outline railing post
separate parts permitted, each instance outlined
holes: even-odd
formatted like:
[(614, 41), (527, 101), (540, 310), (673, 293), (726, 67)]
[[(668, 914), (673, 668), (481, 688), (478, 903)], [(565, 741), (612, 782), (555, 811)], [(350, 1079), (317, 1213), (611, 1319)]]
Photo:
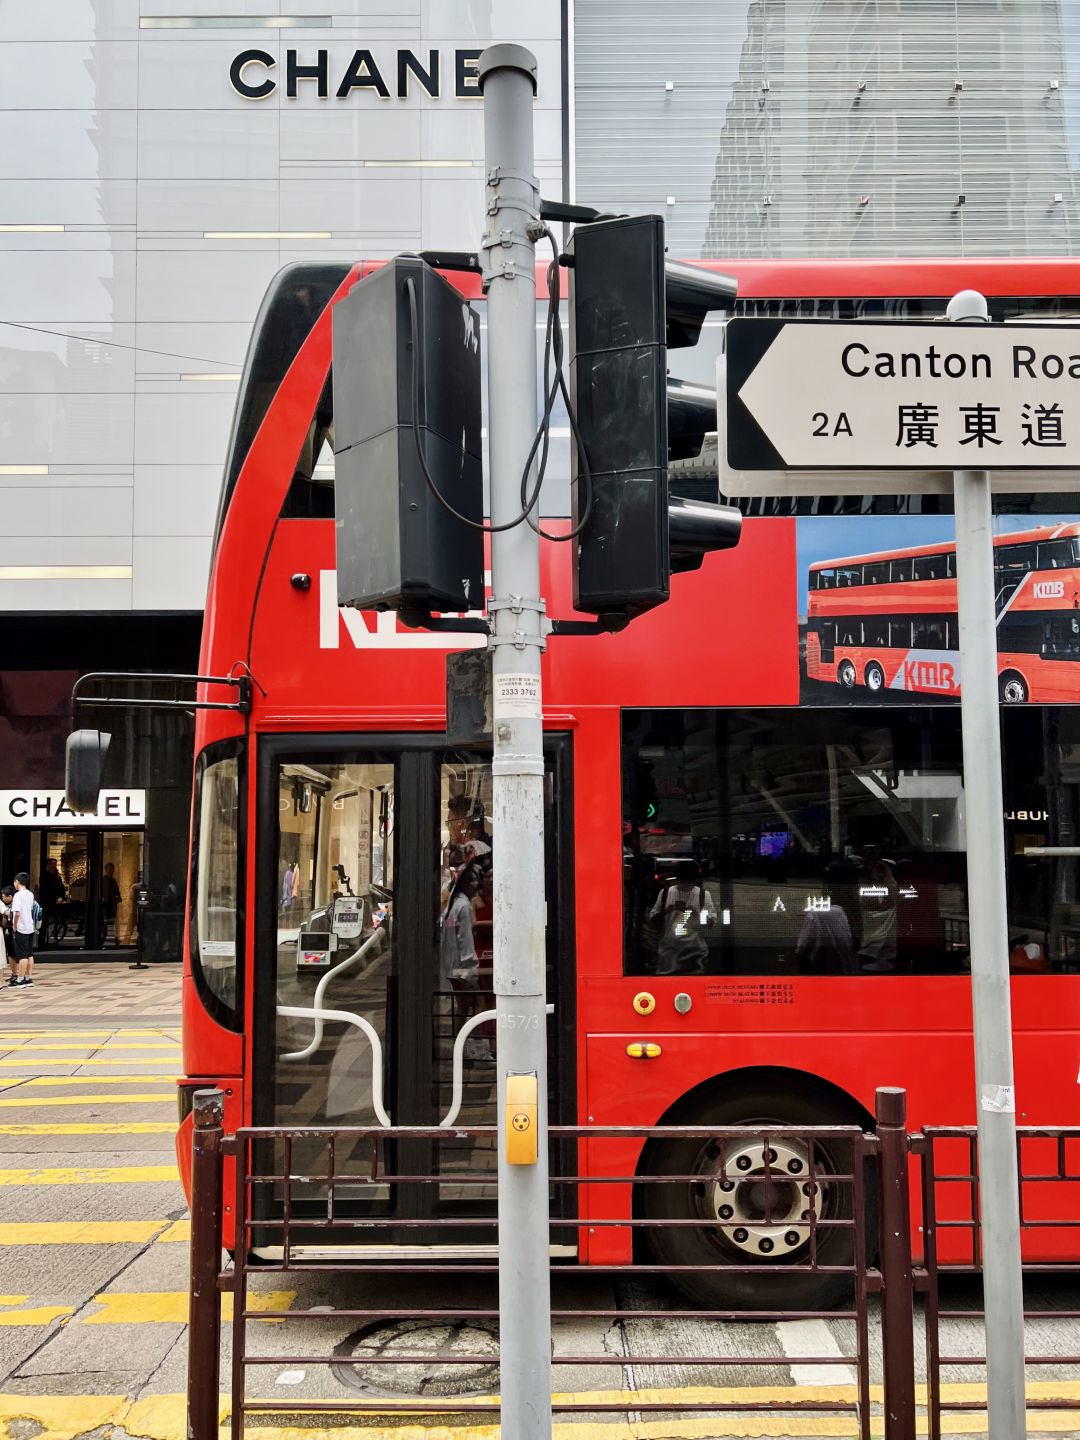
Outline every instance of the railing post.
[(220, 1089), (203, 1089), (193, 1092), (193, 1109), (187, 1404), (187, 1440), (217, 1440), (219, 1416), (221, 1297), (218, 1281), (221, 1264), (223, 1200), (223, 1174), (222, 1151), (224, 1096)]
[(876, 1121), (880, 1158), (879, 1177), (880, 1265), (882, 1277), (882, 1336), (884, 1391), (884, 1440), (915, 1440), (915, 1390), (913, 1308), (913, 1268), (911, 1248), (908, 1142), (906, 1127), (906, 1093), (902, 1088), (882, 1087), (876, 1090)]

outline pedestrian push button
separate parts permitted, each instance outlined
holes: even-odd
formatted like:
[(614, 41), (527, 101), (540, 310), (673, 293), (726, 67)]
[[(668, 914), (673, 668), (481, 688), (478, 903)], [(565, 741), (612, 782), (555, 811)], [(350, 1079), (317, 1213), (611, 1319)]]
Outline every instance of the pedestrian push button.
[(536, 1165), (538, 1158), (538, 1084), (536, 1073), (507, 1075), (505, 1107), (506, 1160), (511, 1165)]

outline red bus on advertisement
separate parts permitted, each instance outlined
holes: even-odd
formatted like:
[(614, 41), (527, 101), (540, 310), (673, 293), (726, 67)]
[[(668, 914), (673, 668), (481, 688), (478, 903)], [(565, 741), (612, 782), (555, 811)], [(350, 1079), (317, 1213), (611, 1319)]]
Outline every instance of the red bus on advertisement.
[[(872, 694), (893, 690), (959, 696), (961, 680), (958, 649), (955, 544), (942, 544), (881, 552), (816, 563), (810, 566), (805, 666), (810, 679), (833, 682), (849, 692), (862, 685)], [(999, 535), (994, 539), (1000, 694), (1003, 703), (1075, 701), (1080, 657), (1080, 525), (1063, 523)]]
[[(871, 1124), (875, 1085), (906, 1086), (912, 1125), (972, 1123), (974, 1104), (959, 706), (919, 700), (851, 705), (842, 683), (829, 704), (800, 703), (799, 535), (808, 503), (816, 523), (845, 503), (828, 501), (749, 507), (740, 545), (673, 579), (672, 600), (615, 635), (554, 637), (544, 656), (550, 1119), (598, 1126), (763, 1122)], [(289, 267), (275, 280), (254, 326), (230, 441), (204, 626), (201, 673), (253, 677), (251, 712), (198, 711), (184, 990), (184, 1066), (178, 1156), (188, 1174), (191, 1089), (214, 1083), (226, 1092), (226, 1124), (486, 1124), (495, 1120), (495, 1036), (485, 1020), (457, 1047), (460, 1028), (490, 1004), (490, 868), (501, 838), (490, 828), (490, 758), (447, 733), (445, 658), (482, 636), (406, 629), (394, 615), (340, 611), (336, 605), (330, 311), (366, 268), (326, 263)], [(1003, 707), (1018, 1121), (1080, 1124), (1080, 891), (1074, 858), (1044, 852), (1076, 843), (1080, 795), (1080, 689), (1030, 674), (1030, 705)], [(573, 1224), (555, 1251), (568, 1264), (629, 1261), (632, 1216), (709, 1224), (645, 1226), (654, 1262), (703, 1267), (684, 1282), (693, 1299), (719, 1306), (812, 1308), (837, 1296), (833, 1277), (789, 1270), (808, 1251), (806, 1153), (794, 1144), (765, 1195), (759, 1144), (723, 1156), (746, 1180), (720, 1185), (715, 1144), (583, 1143), (579, 1173), (687, 1175), (687, 1184), (589, 1187)], [(982, 288), (996, 316), (1078, 313), (1071, 262), (731, 262), (742, 314), (938, 315), (955, 289)], [(367, 1217), (367, 1252), (391, 1261), (401, 1246), (434, 1243), (472, 1255), (475, 1230), (425, 1230), (422, 1221), (493, 1213), (495, 1150), (462, 1137), (439, 1185), (338, 1187), (334, 1214)], [(1072, 560), (1024, 582), (1043, 627), (1074, 614)], [(543, 546), (543, 585), (550, 615), (572, 614), (568, 546)], [(767, 1209), (790, 1220), (773, 1275), (751, 1279), (738, 1266), (776, 1249), (759, 1224)], [(837, 623), (818, 604), (864, 595), (867, 613), (881, 611), (879, 586), (814, 589), (814, 626)], [(915, 582), (946, 626), (955, 601), (944, 549), (944, 573)], [(568, 464), (554, 443), (548, 524), (566, 524)], [(1015, 545), (1074, 547), (1077, 527), (1041, 527), (1036, 517)], [(296, 1233), (311, 1257), (356, 1241), (357, 1231)], [(841, 1219), (849, 1190), (820, 1174), (819, 1215)], [(707, 372), (723, 339), (720, 323), (703, 331), (699, 369)], [(819, 1262), (845, 1243), (837, 1229), (818, 1231)], [(1053, 1258), (1053, 1232), (1037, 1230), (1030, 1257)], [(474, 276), (450, 276), (466, 298), (484, 308)], [(402, 1141), (401, 1174), (431, 1160)], [(845, 1155), (825, 1147), (824, 1170), (843, 1173)], [(314, 1022), (313, 1007), (347, 1012), (344, 1021)], [(1062, 581), (1066, 595), (1035, 594), (1035, 585)], [(898, 662), (878, 660), (887, 689)], [(898, 577), (889, 603), (909, 605)], [(475, 1183), (455, 1187), (453, 1164)]]

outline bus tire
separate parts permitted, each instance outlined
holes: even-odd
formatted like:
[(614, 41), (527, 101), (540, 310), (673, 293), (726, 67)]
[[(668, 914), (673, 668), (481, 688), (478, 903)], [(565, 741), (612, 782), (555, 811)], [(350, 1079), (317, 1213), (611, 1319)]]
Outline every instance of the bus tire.
[[(851, 1274), (791, 1273), (786, 1263), (807, 1264), (809, 1240), (779, 1253), (780, 1237), (799, 1232), (767, 1227), (774, 1251), (768, 1257), (755, 1247), (765, 1235), (718, 1223), (715, 1228), (653, 1225), (641, 1227), (649, 1261), (670, 1270), (669, 1279), (691, 1300), (706, 1309), (779, 1311), (829, 1309), (850, 1300), (854, 1283)], [(749, 1132), (743, 1153), (754, 1157), (753, 1132), (767, 1125), (865, 1125), (868, 1119), (834, 1095), (771, 1088), (766, 1079), (697, 1095), (664, 1122), (693, 1126), (746, 1126)], [(659, 1221), (720, 1219), (720, 1205), (733, 1199), (747, 1211), (760, 1204), (762, 1185), (750, 1179), (734, 1189), (746, 1194), (722, 1194), (718, 1181), (639, 1185), (636, 1210), (643, 1220)], [(697, 1138), (648, 1141), (641, 1169), (650, 1176), (706, 1174), (719, 1172), (720, 1142)], [(820, 1266), (852, 1264), (853, 1233), (844, 1227), (818, 1230), (817, 1259)], [(851, 1220), (854, 1211), (851, 1182), (830, 1186), (822, 1179), (823, 1196), (817, 1212), (820, 1219)], [(839, 1174), (851, 1174), (851, 1146), (838, 1140), (817, 1142), (815, 1166)], [(773, 1216), (799, 1212), (801, 1183), (781, 1182), (774, 1191)], [(775, 1264), (775, 1272), (740, 1273), (702, 1267), (724, 1265)], [(874, 1233), (876, 1206), (869, 1173), (865, 1193), (867, 1235)], [(730, 1172), (743, 1141), (725, 1140), (726, 1171)], [(785, 1142), (792, 1151), (791, 1165), (800, 1156), (798, 1141)]]
[(999, 693), (1001, 702), (1008, 704), (1026, 703), (1029, 698), (1029, 689), (1026, 681), (1018, 672), (1011, 670), (1002, 673), (999, 679)]
[(839, 666), (837, 672), (838, 681), (843, 689), (854, 689), (857, 682), (857, 673), (854, 664), (849, 660), (843, 660)]
[(865, 671), (865, 684), (870, 691), (877, 693), (885, 689), (885, 674), (881, 665), (874, 660), (868, 664)]

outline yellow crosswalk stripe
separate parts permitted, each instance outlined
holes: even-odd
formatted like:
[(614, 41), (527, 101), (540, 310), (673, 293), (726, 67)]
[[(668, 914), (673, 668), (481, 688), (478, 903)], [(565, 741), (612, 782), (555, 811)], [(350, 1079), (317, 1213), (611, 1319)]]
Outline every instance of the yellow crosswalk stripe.
[(179, 1173), (174, 1163), (160, 1165), (103, 1167), (63, 1167), (0, 1169), (0, 1186), (99, 1184), (154, 1183), (179, 1182)]
[(166, 1220), (146, 1221), (18, 1222), (0, 1222), (0, 1246), (72, 1245), (91, 1244), (146, 1244), (181, 1222), (170, 1222)]
[(11, 1310), (6, 1307), (22, 1307), (30, 1297), (26, 1295), (0, 1295), (0, 1326), (37, 1326), (51, 1324), (54, 1320), (74, 1314), (74, 1307), (70, 1305), (33, 1307)]
[(162, 1102), (175, 1105), (177, 1093), (173, 1091), (136, 1094), (86, 1095), (9, 1098), (0, 1098), (0, 1108), (27, 1110), (31, 1105), (35, 1111), (40, 1107), (51, 1106), (110, 1105)]
[(180, 1219), (173, 1222), (158, 1238), (158, 1243), (188, 1243), (190, 1239), (190, 1219)]
[[(30, 1053), (39, 1056), (46, 1050), (96, 1050), (100, 1054), (118, 1050), (154, 1050), (154, 1058), (174, 1055), (180, 1047), (180, 1040), (169, 1040), (160, 1045), (116, 1045), (102, 1041), (89, 1040), (83, 1045), (38, 1045), (20, 1045), (19, 1050), (20, 1057)], [(52, 1063), (63, 1067), (76, 1061), (56, 1060)], [(142, 1064), (142, 1060), (135, 1060), (133, 1064)], [(1, 1051), (4, 1043), (0, 1043)]]
[[(82, 1059), (55, 1059), (43, 1058), (35, 1061), (39, 1065), (64, 1066), (109, 1066), (134, 1064), (139, 1065), (156, 1065), (171, 1057), (160, 1055), (141, 1059), (126, 1055), (113, 1060), (100, 1058)], [(25, 1069), (28, 1061), (34, 1062), (36, 1058), (23, 1051), (17, 1057), (0, 1060), (0, 1067)]]
[(62, 1085), (93, 1085), (158, 1083), (175, 1084), (177, 1075), (155, 1075), (135, 1074), (129, 1075), (76, 1076), (53, 1076), (11, 1077), (8, 1083), (12, 1086), (21, 1085), (39, 1087), (54, 1087)]
[(133, 1121), (90, 1123), (66, 1122), (0, 1124), (0, 1135), (20, 1136), (73, 1135), (161, 1134), (177, 1131), (176, 1122)]
[[(104, 1292), (94, 1297), (94, 1304), (103, 1308), (80, 1319), (77, 1323), (90, 1325), (109, 1324), (165, 1323), (186, 1324), (188, 1317), (189, 1296), (187, 1290), (171, 1292)], [(248, 1310), (271, 1311), (288, 1310), (295, 1299), (295, 1291), (261, 1291), (248, 1294)], [(222, 1319), (232, 1320), (232, 1294), (222, 1296)], [(285, 1322), (265, 1322), (279, 1324)]]
[[(0, 1031), (0, 1042), (42, 1039), (54, 1039), (63, 1040), (75, 1038), (107, 1039), (114, 1036), (129, 1038), (165, 1038), (169, 1032), (165, 1029), (101, 1029), (91, 1030), (69, 1029), (35, 1030)], [(180, 1025), (172, 1028), (178, 1032)]]

